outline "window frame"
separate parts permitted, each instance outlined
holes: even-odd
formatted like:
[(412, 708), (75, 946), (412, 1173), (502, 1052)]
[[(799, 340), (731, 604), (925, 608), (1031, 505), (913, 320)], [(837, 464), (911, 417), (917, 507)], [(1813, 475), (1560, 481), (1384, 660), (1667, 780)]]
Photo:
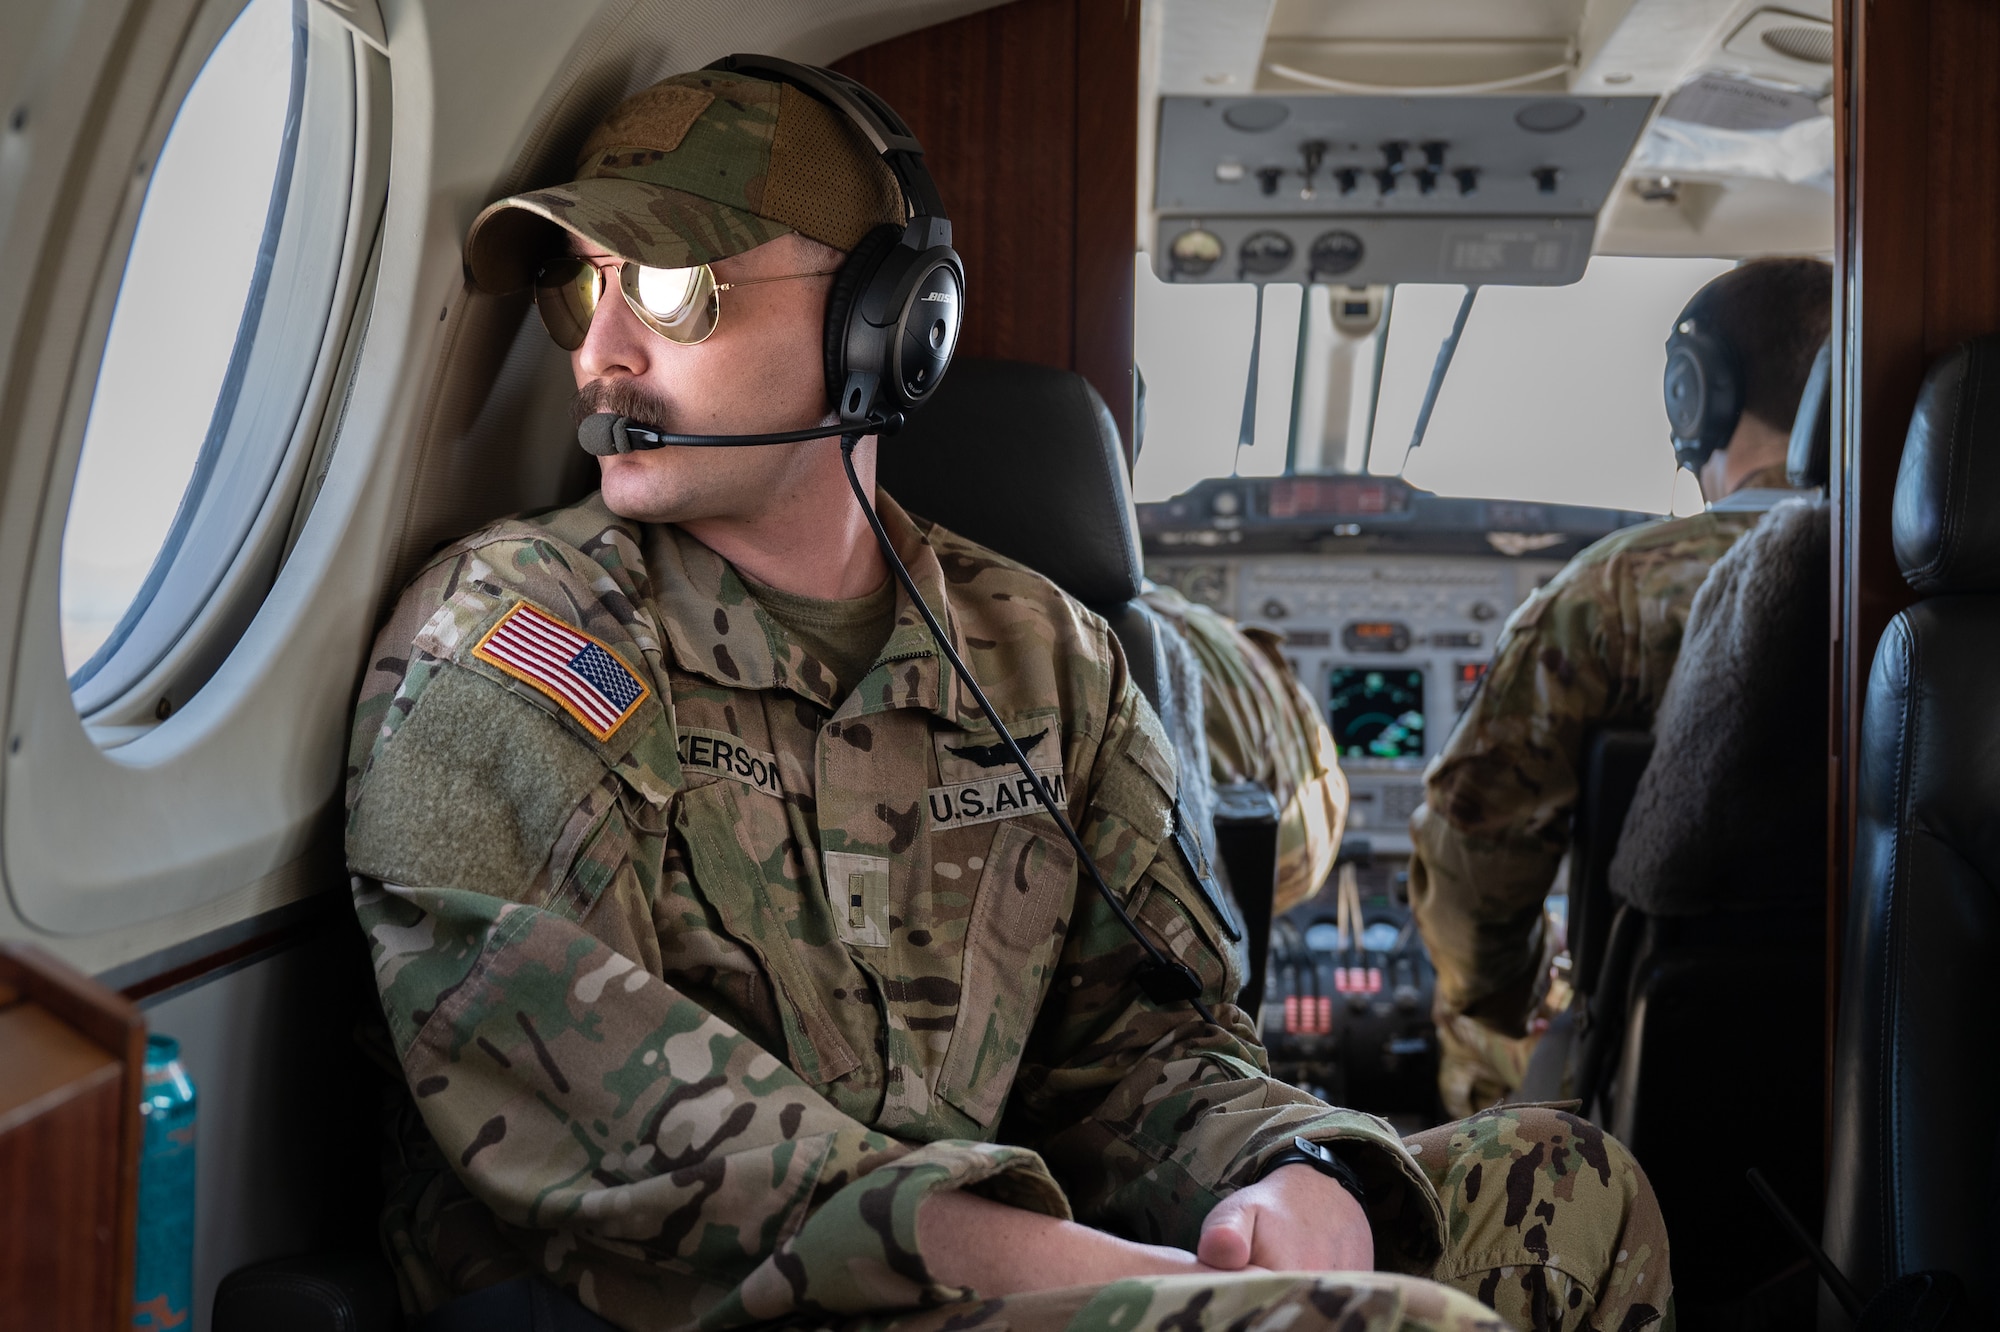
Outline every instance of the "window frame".
[[(340, 278), (351, 262), (358, 112), (352, 36), (313, 0), (292, 0), (293, 72), (285, 132), (254, 275), (210, 426), (166, 538), (145, 581), (106, 642), (70, 678), (72, 701), (96, 742), (108, 748), (127, 742), (169, 717), (197, 693), (238, 640), (271, 587), (317, 424), (315, 408), (333, 368), (343, 321), (335, 319)], [(186, 98), (185, 90), (163, 114), (168, 130)], [(124, 281), (123, 256), (112, 278), (115, 291)]]
[[(97, 272), (88, 299), (22, 310), (14, 361), (0, 360), (8, 391), (24, 390), (34, 413), (35, 477), (0, 471), (0, 544), (19, 541), (18, 652), (0, 662), (9, 723), (0, 774), (0, 936), (32, 938), (89, 971), (127, 963), (170, 942), (272, 911), (329, 887), (339, 859), (306, 854), (327, 839), (338, 800), (338, 759), (327, 747), (329, 711), (349, 706), (345, 679), (330, 691), (324, 665), (343, 654), (354, 623), (367, 624), (376, 590), (351, 586), (337, 532), (387, 495), (374, 471), (387, 399), (353, 391), (373, 361), (401, 362), (410, 274), (376, 285), (390, 207), (390, 160), (396, 150), (390, 58), (376, 35), (325, 0), (304, 0), (315, 60), (339, 76), (330, 87), (341, 152), (315, 163), (309, 154), (317, 91), (309, 84), (294, 192), (307, 170), (341, 178), (345, 209), (321, 208), (338, 241), (330, 300), (298, 329), (309, 379), (284, 406), (261, 503), (231, 538), (235, 553), (206, 601), (164, 655), (128, 691), (86, 717), (79, 716), (60, 649), (58, 581), (62, 540), (87, 419), (143, 200), (146, 178), (195, 79), (244, 7), (245, 0), (165, 0), (132, 16), (124, 66), (98, 45), (76, 51), (84, 70), (59, 84), (68, 122), (108, 126), (48, 160), (28, 201), (48, 204), (22, 220), (42, 261), (34, 271), (83, 266)], [(254, 349), (232, 433), (258, 414)], [(271, 321), (286, 263), (282, 240), (262, 321)], [(385, 332), (375, 315), (382, 294), (396, 311)], [(101, 30), (87, 22), (64, 29), (64, 37)]]

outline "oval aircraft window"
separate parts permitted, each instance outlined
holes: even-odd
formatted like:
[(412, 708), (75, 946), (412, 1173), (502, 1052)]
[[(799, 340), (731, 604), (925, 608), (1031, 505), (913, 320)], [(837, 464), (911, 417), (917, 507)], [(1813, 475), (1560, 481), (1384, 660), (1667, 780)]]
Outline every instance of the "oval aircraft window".
[(152, 170), (121, 277), (92, 397), (63, 537), (59, 599), (64, 663), (78, 711), (90, 719), (146, 683), (145, 718), (163, 718), (204, 680), (259, 604), (276, 566), (261, 536), (321, 355), (346, 230), (354, 141), (353, 64), (345, 37), (304, 0), (248, 0), (214, 47), (176, 110)]

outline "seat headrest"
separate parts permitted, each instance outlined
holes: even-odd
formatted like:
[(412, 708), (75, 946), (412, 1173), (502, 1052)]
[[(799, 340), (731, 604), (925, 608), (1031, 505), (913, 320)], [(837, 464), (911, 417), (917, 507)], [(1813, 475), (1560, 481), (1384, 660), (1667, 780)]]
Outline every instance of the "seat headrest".
[(1105, 609), (1136, 597), (1143, 577), (1137, 524), (1118, 430), (1102, 398), (1081, 375), (1023, 362), (957, 358), (930, 400), (899, 434), (882, 439), (878, 461), (878, 483), (901, 505), (1044, 575), (1084, 604)]
[(2000, 591), (2000, 336), (1987, 336), (1964, 344), (1933, 363), (1920, 389), (1900, 463), (1893, 504), (1892, 535), (1896, 558), (1910, 586), (1921, 595)]
[(1802, 393), (1789, 441), (1787, 467), (1789, 483), (1796, 488), (1826, 487), (1829, 474), (1831, 419), (1831, 342), (1823, 342), (1814, 360)]

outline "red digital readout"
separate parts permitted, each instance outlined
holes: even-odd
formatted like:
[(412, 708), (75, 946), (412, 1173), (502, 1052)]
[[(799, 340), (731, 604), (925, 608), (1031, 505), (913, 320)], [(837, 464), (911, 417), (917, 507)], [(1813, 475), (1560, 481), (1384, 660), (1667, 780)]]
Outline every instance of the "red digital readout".
[(1269, 492), (1268, 509), (1270, 517), (1281, 519), (1379, 515), (1402, 512), (1409, 506), (1407, 489), (1388, 480), (1327, 479), (1304, 477), (1275, 479)]

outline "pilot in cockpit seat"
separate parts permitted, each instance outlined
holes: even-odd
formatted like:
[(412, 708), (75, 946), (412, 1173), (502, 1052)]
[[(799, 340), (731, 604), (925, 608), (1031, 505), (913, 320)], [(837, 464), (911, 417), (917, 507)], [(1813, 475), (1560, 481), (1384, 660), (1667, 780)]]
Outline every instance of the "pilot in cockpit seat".
[[(425, 1138), (404, 1154), (383, 1229), (421, 1332), (473, 1327), (961, 1329), (1480, 1328), (1499, 1326), (1649, 1328), (1670, 1315), (1671, 1280), (1658, 1204), (1629, 1154), (1593, 1126), (1554, 1110), (1509, 1109), (1404, 1140), (1379, 1119), (1327, 1106), (1268, 1077), (1199, 854), (1174, 833), (1176, 767), (1107, 625), (1038, 575), (906, 512), (873, 486), (876, 441), (827, 438), (754, 447), (646, 447), (665, 432), (808, 432), (891, 363), (842, 312), (898, 318), (948, 357), (950, 326), (913, 303), (954, 285), (883, 291), (890, 264), (930, 263), (943, 207), (892, 121), (866, 119), (836, 75), (741, 57), (658, 84), (622, 103), (585, 143), (575, 181), (500, 201), (476, 220), (466, 251), (472, 280), (492, 292), (527, 287), (576, 372), (578, 418), (596, 417), (602, 491), (562, 510), (498, 522), (440, 551), (403, 593), (372, 651), (354, 722), (346, 843), (388, 1026)], [(1038, 805), (923, 617), (929, 607), (1081, 842)], [(495, 1301), (546, 1310), (567, 1309), (555, 1322), (502, 1319)]]
[(1626, 529), (1585, 550), (1515, 611), (1477, 693), (1426, 774), (1426, 801), (1412, 819), (1411, 902), (1438, 973), (1436, 1005), (1442, 1051), (1440, 1088), (1447, 1111), (1461, 1115), (1496, 1102), (1518, 1086), (1532, 1050), (1556, 944), (1542, 909), (1568, 844), (1587, 738), (1597, 726), (1649, 726), (1676, 661), (1692, 604), (1711, 567), (1777, 502), (1792, 495), (1786, 469), (1790, 429), (1813, 363), (1831, 324), (1831, 268), (1815, 258), (1780, 258), (1747, 262), (1707, 283), (1677, 317), (1668, 345), (1669, 415), (1706, 397), (1706, 419), (1676, 421), (1676, 456), (1698, 479), (1707, 507), (1703, 513)]

